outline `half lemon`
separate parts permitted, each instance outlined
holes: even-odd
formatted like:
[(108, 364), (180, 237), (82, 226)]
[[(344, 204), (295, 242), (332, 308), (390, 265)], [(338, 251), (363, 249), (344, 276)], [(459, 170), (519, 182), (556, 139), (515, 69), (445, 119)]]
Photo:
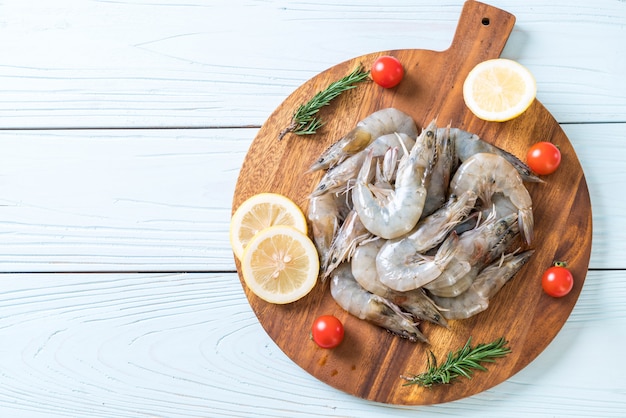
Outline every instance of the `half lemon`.
[(311, 291), (316, 284), (319, 273), (319, 260), (317, 251), (313, 242), (307, 235), (292, 227), (279, 225), (267, 228), (255, 234), (246, 247), (241, 262), (242, 275), (247, 286), (255, 295), (268, 302), (278, 304), (284, 304), (293, 302), (303, 297)]
[(536, 81), (529, 70), (517, 62), (509, 59), (499, 58), (485, 61), (478, 64), (469, 73), (463, 85), (463, 97), (468, 108), (478, 117), (484, 120), (501, 122), (510, 120), (522, 114), (532, 103), (536, 96)]

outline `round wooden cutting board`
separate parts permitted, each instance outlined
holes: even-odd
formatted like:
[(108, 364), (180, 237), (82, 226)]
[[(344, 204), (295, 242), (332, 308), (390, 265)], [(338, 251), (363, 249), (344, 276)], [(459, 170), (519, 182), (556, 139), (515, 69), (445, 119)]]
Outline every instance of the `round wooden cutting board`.
[[(546, 182), (526, 185), (532, 197), (535, 221), (534, 254), (529, 262), (492, 300), (488, 310), (467, 320), (451, 321), (449, 330), (426, 323), (419, 326), (432, 344), (411, 343), (347, 314), (332, 300), (327, 283), (317, 285), (305, 298), (288, 305), (273, 305), (260, 300), (243, 285), (250, 304), (265, 330), (289, 358), (315, 377), (338, 389), (362, 398), (391, 404), (422, 405), (452, 401), (479, 393), (504, 381), (526, 366), (542, 352), (559, 331), (569, 316), (582, 289), (590, 258), (592, 230), (591, 205), (587, 186), (581, 166), (569, 140), (551, 114), (537, 101), (520, 117), (505, 123), (485, 122), (472, 115), (463, 103), (462, 86), (469, 71), (479, 62), (499, 56), (514, 26), (515, 16), (496, 8), (471, 0), (465, 3), (452, 44), (447, 51), (413, 50), (384, 51), (361, 56), (334, 66), (309, 80), (285, 100), (267, 120), (252, 143), (240, 173), (233, 200), (233, 211), (248, 197), (261, 192), (277, 192), (292, 198), (306, 214), (309, 195), (323, 173), (307, 173), (308, 169), (322, 151), (374, 111), (387, 107), (395, 107), (411, 115), (421, 129), (436, 116), (440, 126), (450, 125), (474, 133), (523, 159), (529, 146), (540, 140), (554, 142), (561, 150), (562, 162), (557, 172), (544, 178)], [(319, 114), (328, 123), (312, 137), (288, 135), (279, 142), (278, 133), (289, 124), (294, 109), (362, 63), (367, 68), (380, 55), (393, 55), (401, 61), (406, 71), (405, 79), (394, 89), (384, 89), (369, 81), (343, 94)], [(475, 373), (472, 379), (459, 378), (454, 383), (426, 389), (415, 386), (404, 386), (400, 376), (425, 372), (428, 350), (443, 361), (448, 352), (460, 349), (471, 336), (473, 344), (491, 342), (502, 336), (510, 343), (511, 354), (487, 365), (488, 371)], [(343, 321), (346, 331), (344, 342), (334, 350), (319, 349), (309, 337), (312, 321), (321, 314), (334, 314)], [(556, 260), (566, 260), (575, 278), (574, 289), (566, 296), (557, 300), (544, 294), (541, 287), (541, 273)]]

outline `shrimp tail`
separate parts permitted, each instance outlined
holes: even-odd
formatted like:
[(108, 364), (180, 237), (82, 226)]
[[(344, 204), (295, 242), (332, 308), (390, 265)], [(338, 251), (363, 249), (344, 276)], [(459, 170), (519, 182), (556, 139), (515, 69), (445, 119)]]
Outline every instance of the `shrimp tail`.
[(529, 246), (533, 238), (534, 220), (532, 210), (520, 210), (518, 213), (518, 218), (519, 230), (522, 231), (523, 236)]

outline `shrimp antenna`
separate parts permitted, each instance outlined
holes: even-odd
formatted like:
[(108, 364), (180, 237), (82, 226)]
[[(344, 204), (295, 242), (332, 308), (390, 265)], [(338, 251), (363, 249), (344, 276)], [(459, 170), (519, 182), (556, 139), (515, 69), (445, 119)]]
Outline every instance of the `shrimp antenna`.
[(394, 132), (403, 149), (404, 156), (409, 154), (409, 152), (400, 134), (396, 132)]

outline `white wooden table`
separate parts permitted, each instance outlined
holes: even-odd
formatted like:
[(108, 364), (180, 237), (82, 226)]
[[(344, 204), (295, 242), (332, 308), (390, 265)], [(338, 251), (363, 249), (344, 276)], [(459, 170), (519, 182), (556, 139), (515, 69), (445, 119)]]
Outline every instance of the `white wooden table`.
[(503, 55), (527, 66), (537, 78), (538, 98), (563, 126), (583, 165), (592, 200), (594, 229), (591, 265), (580, 300), (559, 335), (535, 361), (508, 381), (471, 398), (431, 407), (401, 407), (368, 402), (336, 390), (315, 379), (289, 360), (265, 333), (248, 304), (238, 278), (227, 236), (234, 186), (247, 149), (264, 120), (297, 87), (322, 70), (353, 57), (376, 51), (409, 48), (444, 50), (450, 45), (463, 0), (402, 1), (170, 0), (4, 0), (0, 4), (0, 417), (103, 417), (332, 416), (361, 417), (394, 416), (626, 417), (626, 383), (623, 351), (626, 344), (626, 169), (626, 2), (619, 0), (571, 0), (562, 2), (494, 0), (489, 3), (513, 13), (518, 19)]

